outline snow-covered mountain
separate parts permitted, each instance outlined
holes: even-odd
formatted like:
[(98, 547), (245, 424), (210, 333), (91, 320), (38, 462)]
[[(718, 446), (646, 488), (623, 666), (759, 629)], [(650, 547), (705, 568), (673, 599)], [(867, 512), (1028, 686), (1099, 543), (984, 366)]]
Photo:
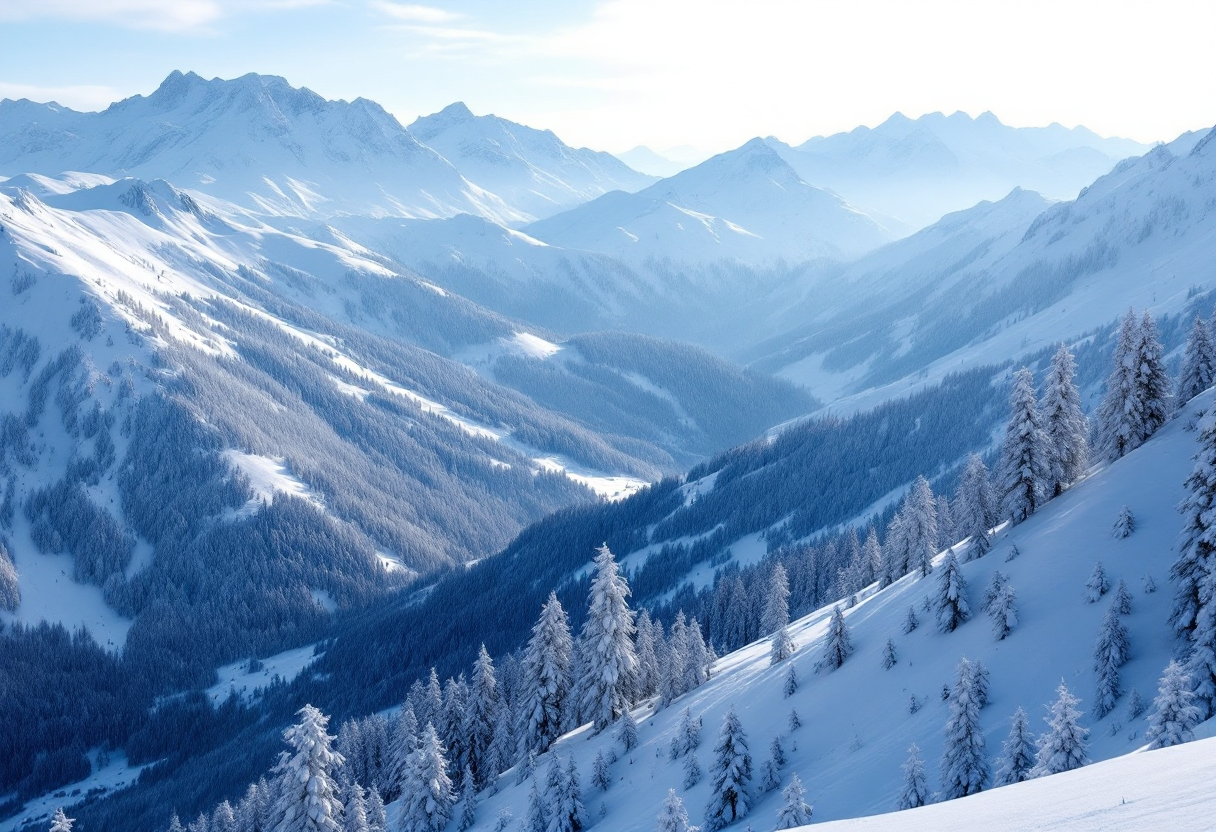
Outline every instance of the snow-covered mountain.
[(1073, 199), (1080, 189), (1107, 172), (1121, 159), (1144, 153), (1148, 146), (1126, 139), (1100, 137), (1084, 127), (1069, 129), (1057, 124), (1039, 128), (1011, 128), (988, 111), (975, 118), (959, 111), (950, 116), (935, 112), (912, 120), (898, 112), (876, 128), (859, 127), (849, 132), (813, 138), (794, 148), (773, 139), (767, 140), (807, 182), (834, 190), (856, 205), (891, 215), (919, 229), (949, 212), (964, 209), (980, 201), (998, 199), (1015, 186), (1037, 191), (1052, 199)]
[(615, 255), (634, 263), (654, 259), (693, 264), (724, 260), (760, 265), (784, 260), (791, 263), (820, 259), (845, 259), (860, 255), (895, 237), (892, 231), (833, 193), (808, 183), (763, 140), (755, 139), (735, 150), (722, 154), (634, 194), (614, 192), (579, 207), (525, 227), (527, 234), (556, 246)]
[(1180, 144), (1181, 156), (1164, 146), (1123, 162), (1083, 191), (1075, 200), (1044, 207), (1040, 197), (1018, 190), (999, 202), (950, 215), (932, 227), (857, 261), (828, 283), (812, 284), (803, 302), (790, 307), (784, 334), (773, 337), (750, 355), (758, 366), (813, 385), (827, 401), (859, 392), (845, 407), (864, 407), (963, 368), (1039, 350), (1058, 339), (1075, 337), (1111, 321), (1130, 305), (1160, 313), (1179, 311), (1193, 295), (1216, 286), (1216, 270), (1210, 254), (1216, 244), (1216, 225), (1209, 207), (1216, 193), (1216, 129), (1197, 141)]
[(408, 131), (422, 143), (435, 150), (455, 166), (465, 178), (494, 193), (514, 208), (537, 220), (583, 203), (613, 190), (637, 191), (654, 182), (654, 177), (639, 173), (617, 158), (607, 153), (569, 147), (550, 131), (531, 128), (493, 115), (474, 116), (463, 102), (457, 102), (432, 115), (420, 117), (409, 126)]
[(53, 103), (39, 104), (25, 100), (0, 102), (0, 174), (38, 173), (51, 175), (71, 171), (167, 180), (188, 189), (221, 198), (260, 214), (312, 217), (346, 213), (433, 217), (469, 212), (507, 221), (523, 220), (528, 216), (466, 179), (442, 156), (419, 142), (380, 106), (366, 99), (328, 101), (307, 89), (291, 87), (283, 78), (251, 74), (232, 80), (205, 80), (194, 73), (172, 72), (153, 94), (120, 100), (100, 113), (80, 113)]
[(696, 162), (686, 162), (670, 158), (644, 145), (640, 145), (627, 151), (615, 154), (617, 158), (634, 169), (646, 174), (662, 177), (669, 177), (693, 166)]

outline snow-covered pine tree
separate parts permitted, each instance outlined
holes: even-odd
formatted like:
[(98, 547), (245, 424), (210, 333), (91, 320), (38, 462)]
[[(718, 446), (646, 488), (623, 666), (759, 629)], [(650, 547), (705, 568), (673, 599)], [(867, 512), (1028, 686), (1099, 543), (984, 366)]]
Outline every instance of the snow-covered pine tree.
[(342, 828), (343, 832), (370, 832), (370, 827), (368, 822), (366, 800), (363, 788), (356, 783), (349, 787), (349, 793), (344, 805), (343, 822)]
[(637, 747), (639, 741), (637, 724), (630, 711), (625, 710), (618, 719), (614, 737), (615, 741), (620, 744), (624, 753), (628, 753)]
[(1027, 715), (1020, 706), (1012, 716), (1010, 732), (1002, 747), (1002, 751), (994, 779), (994, 785), (1001, 786), (1024, 781), (1032, 778), (1031, 773), (1035, 763), (1035, 748), (1030, 734)]
[(675, 734), (672, 739), (670, 756), (673, 761), (691, 752), (699, 745), (702, 722), (700, 717), (693, 718), (690, 708), (685, 708), (681, 715), (680, 723)]
[(1132, 513), (1127, 505), (1123, 505), (1120, 510), (1112, 527), (1112, 536), (1118, 539), (1122, 539), (1131, 535), (1135, 528), (1135, 522)]
[(938, 541), (937, 550), (941, 551), (954, 545), (958, 540), (952, 506), (949, 499), (945, 493), (936, 495), (936, 504), (938, 531)]
[(921, 577), (926, 577), (932, 570), (932, 559), (937, 555), (938, 525), (936, 502), (928, 480), (921, 474), (916, 480), (904, 505), (904, 532), (908, 553), (908, 571), (919, 570)]
[(939, 629), (943, 632), (950, 633), (971, 617), (970, 607), (967, 598), (967, 585), (956, 556), (952, 552), (948, 552), (944, 559), (934, 599), (934, 606)]
[(859, 589), (868, 586), (878, 580), (883, 568), (882, 546), (879, 542), (875, 528), (871, 526), (862, 549), (862, 567), (860, 571)]
[(1001, 504), (1004, 514), (1015, 523), (1021, 522), (1034, 513), (1046, 498), (1045, 487), (1051, 475), (1050, 462), (1051, 458), (1036, 401), (1033, 375), (1029, 369), (1023, 368), (1015, 373), (1010, 400), (1011, 415), (1007, 425), (1001, 454), (1000, 477)]
[(1038, 777), (1075, 769), (1088, 763), (1087, 752), (1087, 738), (1090, 731), (1079, 724), (1081, 713), (1076, 707), (1079, 701), (1069, 690), (1062, 680), (1059, 686), (1057, 699), (1050, 707), (1050, 715), (1046, 720), (1049, 729), (1040, 736), (1037, 743), (1036, 760), (1031, 776)]
[(794, 654), (796, 646), (788, 630), (788, 625), (784, 625), (770, 636), (770, 665), (778, 664)]
[(474, 784), (474, 778), (470, 769), (466, 766), (460, 798), (458, 818), (458, 831), (465, 832), (476, 823), (476, 788)]
[(235, 832), (236, 824), (236, 817), (233, 808), (228, 800), (224, 800), (213, 810), (209, 826), (209, 832)]
[(1184, 526), (1178, 555), (1170, 570), (1170, 576), (1175, 585), (1175, 596), (1170, 620), (1179, 634), (1188, 638), (1195, 627), (1202, 602), (1200, 590), (1204, 580), (1216, 558), (1216, 524), (1210, 519), (1216, 516), (1216, 406), (1210, 409), (1201, 421), (1197, 440), (1200, 447), (1194, 458), (1195, 464), (1185, 483), (1186, 495), (1180, 509), (1184, 517)]
[(990, 698), (990, 673), (982, 660), (976, 658), (971, 664), (976, 701), (979, 708), (983, 708), (988, 705)]
[(1196, 617), (1195, 627), (1190, 634), (1191, 652), (1185, 669), (1192, 682), (1197, 705), (1204, 720), (1216, 715), (1216, 560), (1209, 567), (1200, 588), (1199, 594), (1202, 602)]
[(915, 743), (908, 748), (909, 757), (902, 767), (903, 779), (901, 788), (896, 805), (898, 810), (903, 810), (920, 807), (929, 802), (930, 794), (925, 773), (924, 761), (920, 756), (919, 749)]
[(1016, 595), (1013, 586), (1006, 582), (1002, 586), (998, 594), (989, 607), (989, 613), (992, 620), (993, 634), (997, 640), (1004, 640), (1018, 623), (1016, 607)]
[(767, 586), (761, 622), (762, 633), (766, 635), (772, 635), (789, 623), (789, 604), (790, 590), (787, 572), (781, 562), (776, 562), (772, 569)]
[(1178, 386), (1177, 405), (1180, 408), (1216, 382), (1216, 346), (1212, 341), (1208, 327), (1197, 314), (1185, 348), (1185, 355)]
[(525, 832), (548, 832), (548, 822), (549, 810), (546, 799), (541, 793), (537, 783), (537, 779), (533, 777), (529, 793), (527, 808), (523, 824)]
[(530, 778), (534, 777), (536, 768), (536, 755), (534, 751), (530, 751), (525, 754), (523, 754), (517, 768), (516, 779), (516, 785), (522, 785)]
[(1162, 748), (1190, 741), (1193, 737), (1193, 728), (1203, 719), (1199, 707), (1195, 705), (1192, 689), (1192, 681), (1177, 661), (1171, 661), (1161, 678), (1158, 695), (1154, 700), (1154, 707), (1145, 736), (1152, 748)]
[(411, 757), (418, 746), (419, 726), (412, 708), (406, 705), (398, 713), (392, 723), (386, 760), (384, 764), (387, 791), (393, 800), (400, 795), (409, 769)]
[(1113, 710), (1118, 698), (1122, 693), (1119, 668), (1126, 663), (1130, 655), (1127, 628), (1122, 624), (1115, 603), (1105, 613), (1094, 652), (1094, 669), (1096, 676), (1096, 693), (1094, 709), (1095, 716), (1100, 720)]
[(581, 832), (585, 824), (584, 807), (581, 798), (581, 791), (577, 769), (572, 757), (567, 764), (555, 799), (551, 799), (551, 805), (548, 832)]
[(705, 640), (698, 620), (694, 617), (689, 620), (686, 632), (687, 657), (685, 667), (686, 687), (691, 690), (706, 682), (710, 677), (713, 665), (717, 658)]
[(465, 764), (473, 773), (476, 787), (479, 791), (487, 786), (499, 773), (489, 758), (494, 741), (495, 726), (499, 711), (500, 700), (497, 677), (493, 661), (483, 643), (473, 667), (469, 690), (469, 700), (464, 731), (467, 740)]
[(205, 813), (200, 812), (196, 820), (188, 825), (186, 832), (211, 832), (210, 827), (210, 821)]
[(1121, 324), (1120, 333), (1113, 357), (1113, 369), (1106, 382), (1106, 391), (1097, 411), (1097, 437), (1099, 449), (1106, 458), (1112, 461), (1121, 457), (1138, 446), (1143, 440), (1139, 438), (1142, 406), (1137, 397), (1136, 382), (1137, 347), (1140, 339), (1139, 324), (1133, 310), (1129, 309)]
[(999, 511), (989, 472), (982, 460), (976, 453), (968, 456), (953, 503), (956, 532), (961, 538), (969, 538), (970, 542), (965, 555), (968, 559), (979, 557), (987, 553), (991, 547), (991, 530), (998, 520)]
[(683, 784), (683, 788), (687, 790), (693, 787), (700, 782), (703, 772), (696, 753), (690, 753), (685, 756), (683, 766), (684, 777)]
[(777, 812), (777, 830), (784, 830), (806, 825), (810, 823), (813, 812), (813, 807), (805, 801), (805, 790), (798, 776), (795, 772), (782, 792), (782, 805)]
[(657, 821), (656, 832), (690, 832), (688, 815), (682, 799), (676, 793), (674, 789), (669, 789)]
[(465, 724), (470, 694), (469, 687), (462, 672), (459, 677), (448, 679), (444, 687), (444, 699), (442, 713), (442, 725), (435, 725), (436, 731), (447, 752), (448, 763), (453, 771), (462, 772), (464, 767), (468, 762), (468, 737), (465, 730)]
[(428, 723), (421, 733), (418, 749), (414, 752), (402, 795), (399, 825), (402, 832), (437, 832), (445, 827), (450, 820), (455, 799), (451, 780), (447, 772), (447, 761), (444, 749), (433, 725)]
[[(568, 618), (555, 593), (551, 592), (533, 629), (521, 663), (522, 679), (519, 710), (520, 756), (526, 756), (528, 752), (544, 753), (563, 732), (564, 712), (570, 692), (571, 653), (573, 648)], [(653, 643), (651, 643), (651, 659), (653, 659)]]
[(908, 634), (915, 630), (919, 625), (919, 621), (914, 608), (910, 606), (902, 627), (903, 634)]
[(897, 663), (897, 657), (895, 644), (893, 640), (889, 637), (883, 650), (882, 661), (882, 665), (884, 669), (889, 669)]
[(751, 805), (752, 758), (749, 752), (747, 739), (735, 710), (732, 706), (724, 716), (717, 743), (714, 748), (714, 760), (711, 769), (710, 798), (705, 811), (705, 828), (707, 832), (716, 832), (749, 812)]
[(58, 807), (55, 811), (52, 820), (49, 832), (71, 832), (76, 819), (67, 817), (62, 807)]
[(1135, 381), (1138, 396), (1143, 405), (1140, 427), (1142, 431), (1141, 444), (1167, 422), (1172, 409), (1171, 394), (1171, 382), (1164, 361), (1164, 351), (1155, 321), (1147, 309), (1142, 317), (1137, 345), (1137, 359)]
[(666, 706), (687, 691), (687, 665), (690, 659), (688, 641), (688, 629), (683, 611), (679, 610), (673, 622), (670, 633), (663, 650), (664, 657), (661, 663), (660, 678), (661, 705)]
[(595, 561), (595, 573), (591, 583), (588, 613), (580, 635), (580, 648), (584, 663), (584, 709), (598, 732), (607, 727), (632, 705), (636, 679), (637, 661), (633, 646), (634, 614), (628, 605), (629, 587), (608, 547), (604, 545), (598, 549)]
[(658, 692), (659, 678), (659, 664), (651, 618), (647, 610), (643, 609), (638, 614), (636, 626), (635, 649), (638, 661), (637, 692), (639, 699), (645, 699)]
[(783, 694), (786, 699), (791, 696), (798, 690), (798, 678), (795, 664), (790, 663), (783, 677)]
[(167, 832), (185, 832), (185, 830), (181, 823), (180, 818), (176, 812), (174, 812), (171, 817), (169, 826)]
[(761, 789), (764, 793), (776, 790), (780, 785), (780, 772), (786, 763), (786, 757), (779, 736), (775, 736), (770, 746), (770, 753), (762, 768)]
[(840, 606), (836, 605), (833, 610), (825, 643), (825, 651), (820, 665), (831, 669), (838, 669), (853, 651), (850, 635)]
[(908, 572), (909, 552), (903, 507), (889, 521), (885, 534), (882, 551), (883, 570), (879, 577), (879, 589), (884, 588), (900, 578)]
[(608, 761), (604, 756), (602, 752), (597, 750), (592, 766), (592, 785), (601, 791), (607, 791), (611, 784), (611, 780)]
[(286, 730), (282, 736), (292, 751), (282, 753), (275, 770), (277, 774), (277, 800), (272, 813), (276, 832), (339, 832), (341, 815), (343, 810), (333, 772), (342, 765), (343, 759), (331, 746), (335, 738), (327, 733), (328, 718), (312, 705), (306, 705), (297, 712), (300, 721)]
[(381, 795), (378, 789), (374, 787), (369, 790), (368, 799), (368, 812), (369, 832), (387, 832), (387, 812)]
[(957, 666), (955, 683), (948, 704), (949, 715), (945, 730), (945, 740), (941, 764), (941, 772), (944, 799), (952, 799), (979, 792), (986, 786), (990, 774), (985, 752), (985, 741), (981, 726), (975, 685), (976, 677), (969, 661), (963, 657)]
[(997, 600), (1004, 586), (1008, 580), (1007, 576), (999, 570), (994, 570), (989, 582), (985, 588), (982, 609), (985, 613), (991, 614), (993, 607)]
[(1137, 689), (1133, 687), (1129, 693), (1128, 704), (1128, 716), (1129, 720), (1134, 720), (1140, 717), (1144, 712), (1146, 708), (1143, 700)]
[(788, 730), (792, 733), (799, 729), (802, 725), (801, 719), (796, 709), (792, 707), (787, 720)]
[(1089, 603), (1095, 603), (1109, 591), (1110, 587), (1109, 579), (1100, 560), (1095, 565), (1094, 569), (1086, 584), (1085, 600)]
[(1088, 421), (1082, 411), (1080, 397), (1075, 384), (1075, 361), (1067, 347), (1062, 343), (1053, 357), (1047, 377), (1041, 409), (1043, 418), (1042, 423), (1049, 456), (1049, 475), (1045, 486), (1047, 498), (1060, 495), (1066, 486), (1080, 478), (1088, 464), (1088, 449), (1087, 445)]
[(1130, 615), (1132, 611), (1132, 596), (1125, 583), (1124, 579), (1120, 578), (1116, 586), (1114, 597), (1112, 603), (1113, 607), (1119, 615)]

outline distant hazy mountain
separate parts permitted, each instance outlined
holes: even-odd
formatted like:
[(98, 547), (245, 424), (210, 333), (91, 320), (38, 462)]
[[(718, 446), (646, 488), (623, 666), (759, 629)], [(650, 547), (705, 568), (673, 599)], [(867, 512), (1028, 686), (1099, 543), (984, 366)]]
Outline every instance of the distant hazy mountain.
[(755, 139), (735, 150), (724, 153), (634, 194), (610, 193), (590, 203), (528, 226), (526, 233), (546, 242), (570, 248), (606, 253), (636, 261), (654, 258), (682, 262), (729, 260), (752, 264), (855, 257), (893, 238), (892, 232), (833, 193), (807, 183), (782, 157), (762, 140)]
[(652, 183), (655, 177), (639, 173), (613, 155), (584, 148), (576, 149), (565, 144), (550, 131), (531, 128), (492, 115), (474, 116), (463, 103), (457, 102), (435, 114), (419, 118), (409, 126), (409, 132), (420, 141), (440, 153), (468, 179), (493, 192), (513, 207), (536, 218), (545, 217), (582, 203), (613, 190), (636, 191)]
[(138, 95), (116, 103), (99, 113), (80, 113), (58, 105), (6, 100), (0, 103), (0, 174), (55, 174), (69, 170), (148, 179), (163, 178), (261, 213), (305, 217), (352, 213), (439, 218), (464, 211), (513, 222), (526, 216), (463, 177), (447, 160), (418, 141), (379, 105), (361, 97), (352, 102), (328, 101), (308, 89), (291, 87), (283, 78), (250, 74), (234, 80), (204, 79), (193, 73), (174, 72), (149, 97)]
[(654, 176), (665, 177), (674, 175), (694, 165), (676, 160), (663, 155), (645, 146), (640, 145), (628, 151), (617, 153), (616, 157), (634, 169)]
[(959, 111), (949, 116), (936, 112), (912, 120), (898, 112), (876, 128), (860, 127), (846, 133), (815, 137), (794, 148), (773, 139), (767, 140), (807, 182), (836, 191), (852, 203), (899, 218), (915, 228), (927, 225), (949, 212), (966, 208), (980, 201), (999, 199), (1015, 187), (1033, 190), (1053, 199), (1070, 199), (1093, 180), (1109, 171), (1119, 160), (1146, 152), (1149, 146), (1126, 139), (1101, 137), (1084, 127), (1069, 129), (1057, 124), (1039, 128), (1015, 128), (1003, 124), (989, 111), (975, 118)]

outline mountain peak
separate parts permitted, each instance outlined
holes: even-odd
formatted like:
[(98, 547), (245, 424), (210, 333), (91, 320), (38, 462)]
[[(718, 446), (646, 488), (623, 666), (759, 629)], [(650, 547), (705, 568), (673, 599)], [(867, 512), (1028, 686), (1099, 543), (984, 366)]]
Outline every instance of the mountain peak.
[(443, 108), (437, 115), (452, 120), (460, 120), (471, 119), (476, 117), (463, 101), (457, 101)]

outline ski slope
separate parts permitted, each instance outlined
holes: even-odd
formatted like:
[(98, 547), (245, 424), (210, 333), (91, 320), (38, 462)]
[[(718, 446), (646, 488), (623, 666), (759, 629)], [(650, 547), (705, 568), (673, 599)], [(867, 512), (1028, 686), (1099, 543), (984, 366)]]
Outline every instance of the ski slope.
[[(846, 819), (893, 810), (909, 745), (915, 741), (925, 759), (930, 787), (936, 789), (946, 715), (941, 686), (952, 682), (959, 657), (982, 660), (991, 673), (991, 703), (980, 712), (988, 757), (995, 760), (1016, 707), (1025, 707), (1036, 735), (1062, 678), (1080, 699), (1084, 711), (1094, 696), (1093, 649), (1111, 594), (1094, 604), (1084, 601), (1084, 588), (1097, 560), (1102, 560), (1113, 588), (1123, 578), (1133, 596), (1133, 612), (1123, 620), (1130, 632), (1131, 660), (1120, 670), (1125, 692), (1135, 688), (1148, 705), (1175, 645), (1167, 620), (1171, 597), (1167, 574), (1181, 521), (1176, 511), (1195, 448), (1195, 432), (1187, 429), (1199, 407), (1212, 404), (1209, 391), (1139, 449), (1114, 464), (1100, 468), (1021, 525), (1001, 530), (989, 555), (963, 565), (973, 618), (951, 634), (941, 634), (921, 604), (936, 588), (936, 573), (925, 579), (908, 575), (881, 593), (868, 588), (855, 608), (845, 612), (855, 651), (837, 672), (815, 673), (831, 609), (823, 608), (791, 624), (800, 689), (788, 700), (781, 694), (786, 665), (770, 667), (766, 640), (722, 657), (710, 682), (659, 711), (652, 701), (635, 710), (641, 745), (611, 766), (612, 785), (605, 794), (585, 785), (583, 797), (589, 816), (614, 829), (651, 829), (669, 787), (682, 796), (695, 823), (708, 800), (711, 751), (724, 712), (735, 706), (749, 739), (757, 785), (772, 737), (780, 735), (788, 758), (781, 780), (799, 773), (818, 821)], [(1141, 749), (1147, 714), (1129, 718), (1126, 692), (1113, 712), (1100, 722), (1084, 715), (1082, 723), (1091, 730), (1089, 758), (1100, 761)], [(1019, 624), (1006, 641), (994, 641), (988, 618), (980, 611), (984, 589), (996, 569), (1006, 574), (1016, 591)], [(668, 760), (668, 746), (685, 707), (704, 719), (698, 758), (707, 775), (693, 788), (684, 790), (682, 763)], [(573, 756), (586, 785), (596, 753), (614, 747), (610, 730), (594, 737), (587, 725), (561, 739), (537, 764), (542, 781), (551, 757)], [(490, 829), (504, 808), (518, 818), (526, 813), (528, 785), (516, 785), (514, 770), (502, 774), (499, 793), (485, 796), (478, 808), (478, 829)], [(734, 828), (770, 828), (781, 800), (779, 791), (757, 796), (752, 813)], [(1113, 539), (1110, 526), (1125, 503), (1135, 515), (1137, 530), (1127, 539)], [(895, 640), (898, 662), (890, 671), (881, 667), (881, 651), (888, 637)], [(909, 607), (915, 607), (921, 625), (907, 636), (900, 629)], [(791, 708), (796, 708), (803, 726), (792, 733), (787, 724)], [(1155, 593), (1142, 591), (1148, 575), (1157, 584)], [(912, 695), (922, 704), (915, 714), (908, 711)], [(1011, 561), (1005, 559), (1015, 545), (1021, 554)]]

